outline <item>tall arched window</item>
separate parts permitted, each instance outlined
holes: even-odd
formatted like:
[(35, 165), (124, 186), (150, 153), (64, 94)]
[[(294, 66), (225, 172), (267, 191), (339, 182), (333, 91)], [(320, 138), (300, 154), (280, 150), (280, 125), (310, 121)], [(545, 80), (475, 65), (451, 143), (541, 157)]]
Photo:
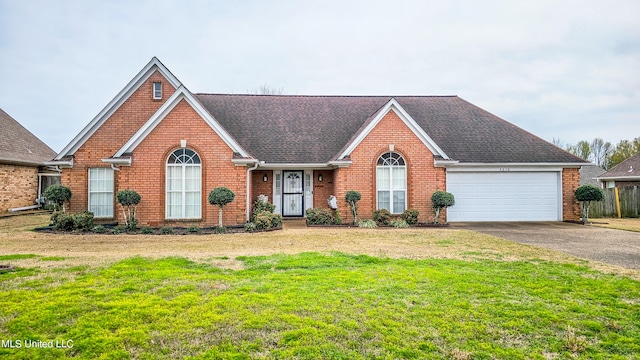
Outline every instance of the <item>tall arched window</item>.
[(400, 154), (393, 152), (388, 152), (381, 155), (377, 162), (376, 175), (377, 201), (377, 209), (386, 209), (395, 214), (403, 213), (406, 209), (406, 166), (404, 158)]
[(173, 152), (167, 159), (166, 172), (166, 219), (197, 219), (201, 218), (201, 162), (199, 157), (193, 150), (182, 148)]

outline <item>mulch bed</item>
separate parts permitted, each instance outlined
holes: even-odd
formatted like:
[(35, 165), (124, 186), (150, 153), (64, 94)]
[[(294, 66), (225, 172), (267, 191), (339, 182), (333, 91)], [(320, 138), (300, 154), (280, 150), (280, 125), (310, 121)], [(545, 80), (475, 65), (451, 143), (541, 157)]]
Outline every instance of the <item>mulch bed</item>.
[[(307, 227), (330, 228), (352, 228), (350, 227), (358, 228), (358, 225), (348, 224), (331, 224), (327, 225), (309, 224), (307, 222)], [(448, 227), (451, 225), (448, 223), (441, 224), (427, 223), (418, 223), (409, 227), (412, 228), (425, 228), (423, 227), (436, 228)], [(378, 228), (395, 228), (390, 225), (378, 225), (377, 229)]]
[[(114, 225), (104, 225), (105, 231), (100, 233), (92, 231), (64, 231), (56, 229), (52, 226), (41, 227), (34, 229), (35, 231), (54, 234), (62, 234), (85, 235), (89, 234), (104, 235), (118, 235), (122, 234), (137, 235), (205, 235), (218, 234), (215, 227), (210, 227), (200, 228), (198, 232), (189, 231), (188, 228), (182, 227), (172, 227), (172, 233), (168, 234), (163, 234), (161, 228), (154, 228), (148, 233), (143, 233), (140, 228), (135, 231), (123, 231), (119, 233), (113, 233)], [(246, 233), (243, 225), (237, 225), (235, 226), (227, 226), (225, 234)], [(256, 230), (250, 233), (268, 232), (271, 231), (281, 230), (282, 226), (276, 228), (261, 230)]]

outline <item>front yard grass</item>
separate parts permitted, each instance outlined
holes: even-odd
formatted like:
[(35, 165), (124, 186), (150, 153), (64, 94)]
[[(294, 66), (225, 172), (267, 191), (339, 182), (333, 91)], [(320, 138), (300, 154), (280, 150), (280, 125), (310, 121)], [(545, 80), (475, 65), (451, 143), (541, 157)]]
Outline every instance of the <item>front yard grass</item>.
[[(463, 230), (443, 229), (291, 229), (273, 233), (200, 236), (86, 235), (41, 234), (23, 230), (47, 219), (32, 217), (11, 225), (0, 220), (0, 263), (15, 266), (15, 271), (0, 274), (0, 358), (20, 359), (74, 357), (89, 359), (99, 358), (286, 359), (574, 359), (640, 359), (640, 282), (637, 270), (628, 272), (554, 252)], [(71, 344), (71, 348), (25, 348), (26, 340)], [(22, 348), (9, 348), (10, 340), (23, 342)]]

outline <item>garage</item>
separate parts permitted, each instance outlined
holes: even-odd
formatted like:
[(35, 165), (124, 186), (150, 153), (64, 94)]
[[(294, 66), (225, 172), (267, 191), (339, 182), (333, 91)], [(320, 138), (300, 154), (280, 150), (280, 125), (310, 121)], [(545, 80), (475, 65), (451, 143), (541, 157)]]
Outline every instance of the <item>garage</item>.
[(492, 221), (561, 221), (561, 173), (557, 171), (528, 172), (494, 171), (479, 171), (457, 172), (447, 171), (447, 191), (455, 196), (455, 206), (447, 208), (447, 219), (451, 222)]

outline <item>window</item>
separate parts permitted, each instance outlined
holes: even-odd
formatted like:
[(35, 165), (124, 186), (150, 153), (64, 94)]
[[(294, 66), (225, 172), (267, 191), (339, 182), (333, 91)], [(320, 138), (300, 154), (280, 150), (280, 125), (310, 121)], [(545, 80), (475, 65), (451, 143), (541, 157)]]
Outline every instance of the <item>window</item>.
[(398, 214), (406, 211), (406, 167), (404, 158), (400, 154), (393, 152), (387, 152), (380, 157), (377, 162), (376, 173), (377, 203), (377, 209), (387, 209), (393, 214)]
[(201, 162), (199, 156), (192, 150), (183, 148), (175, 151), (170, 155), (167, 161), (166, 178), (166, 219), (197, 219), (201, 218)]
[(162, 83), (160, 82), (154, 82), (153, 85), (153, 99), (158, 100), (158, 99), (162, 99)]
[(114, 171), (110, 168), (89, 168), (89, 198), (88, 211), (92, 212), (96, 218), (113, 218), (114, 214)]

